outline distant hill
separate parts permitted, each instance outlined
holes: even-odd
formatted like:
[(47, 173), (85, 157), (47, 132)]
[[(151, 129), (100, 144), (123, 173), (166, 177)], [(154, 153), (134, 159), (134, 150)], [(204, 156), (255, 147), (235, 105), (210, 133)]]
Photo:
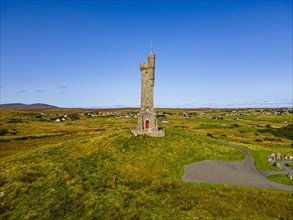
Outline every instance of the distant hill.
[(56, 106), (40, 103), (31, 104), (15, 103), (9, 103), (7, 104), (0, 104), (0, 108), (3, 109), (44, 109), (55, 108), (59, 108)]

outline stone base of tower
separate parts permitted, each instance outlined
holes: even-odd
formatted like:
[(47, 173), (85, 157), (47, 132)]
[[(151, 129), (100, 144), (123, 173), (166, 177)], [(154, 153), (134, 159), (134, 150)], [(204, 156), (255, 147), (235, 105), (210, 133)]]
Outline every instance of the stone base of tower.
[(131, 131), (135, 136), (140, 135), (144, 135), (144, 134), (151, 137), (164, 137), (165, 135), (165, 131), (163, 130), (151, 131), (143, 130), (139, 130), (136, 128), (132, 128)]
[(154, 109), (141, 109), (138, 119), (138, 124), (137, 128), (131, 129), (132, 133), (135, 135), (141, 135), (145, 134), (152, 137), (161, 137), (165, 136), (165, 131), (163, 130), (159, 130), (158, 127), (156, 115)]

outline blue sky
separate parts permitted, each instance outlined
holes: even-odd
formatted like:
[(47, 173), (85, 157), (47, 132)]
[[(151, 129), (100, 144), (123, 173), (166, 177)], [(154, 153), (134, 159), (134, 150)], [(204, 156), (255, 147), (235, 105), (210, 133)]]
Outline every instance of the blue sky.
[(292, 107), (292, 1), (137, 1), (5, 1), (1, 2), (1, 103), (46, 103), (63, 107), (111, 107), (140, 106), (140, 77), (139, 62), (147, 62), (147, 55), (150, 51), (150, 42), (153, 41), (153, 52), (156, 56), (155, 107), (276, 107), (285, 106)]

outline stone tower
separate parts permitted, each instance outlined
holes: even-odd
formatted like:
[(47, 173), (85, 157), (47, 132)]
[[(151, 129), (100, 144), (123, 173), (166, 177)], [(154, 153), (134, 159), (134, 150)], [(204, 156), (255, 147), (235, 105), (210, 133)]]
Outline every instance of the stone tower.
[(140, 134), (144, 134), (155, 137), (160, 137), (165, 136), (165, 132), (158, 129), (158, 124), (156, 114), (154, 108), (154, 90), (155, 68), (155, 54), (148, 54), (148, 64), (140, 63), (140, 70), (142, 75), (141, 86), (141, 107), (140, 112), (138, 118), (138, 125), (136, 129), (132, 129), (132, 131), (135, 135)]

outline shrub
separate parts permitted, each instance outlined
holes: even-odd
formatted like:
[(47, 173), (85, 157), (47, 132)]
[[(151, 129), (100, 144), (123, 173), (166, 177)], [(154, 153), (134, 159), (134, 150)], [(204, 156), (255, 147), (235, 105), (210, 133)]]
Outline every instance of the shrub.
[(15, 129), (13, 129), (10, 133), (10, 134), (15, 135), (18, 133), (20, 133)]
[(271, 138), (265, 137), (264, 140), (267, 141), (275, 141), (276, 139), (275, 138)]
[(0, 136), (2, 136), (8, 134), (10, 132), (8, 130), (4, 128), (5, 129), (0, 129)]
[(8, 120), (7, 123), (22, 123), (23, 122), (22, 119), (14, 118), (12, 118)]
[(293, 140), (293, 131), (292, 133), (293, 128), (293, 124), (290, 124), (286, 126), (281, 128), (271, 128), (269, 125), (269, 128), (267, 124), (266, 128), (267, 126), (267, 129), (258, 130), (259, 132), (264, 133), (270, 133), (274, 135), (276, 137), (283, 137), (288, 139)]

